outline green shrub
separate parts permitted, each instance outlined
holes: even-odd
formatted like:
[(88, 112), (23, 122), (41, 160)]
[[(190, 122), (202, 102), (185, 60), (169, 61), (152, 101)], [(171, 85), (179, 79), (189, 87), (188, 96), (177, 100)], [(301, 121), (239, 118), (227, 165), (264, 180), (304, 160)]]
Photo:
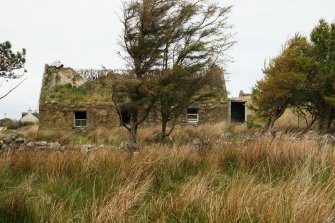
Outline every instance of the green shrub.
[(248, 129), (252, 129), (255, 128), (256, 129), (261, 127), (262, 126), (254, 122), (256, 121), (253, 120), (247, 120), (246, 123), (246, 125)]
[(13, 120), (12, 120), (9, 118), (3, 118), (5, 119), (1, 119), (0, 122), (0, 126), (3, 127), (8, 127), (12, 125), (13, 124)]
[(92, 144), (92, 140), (90, 139), (88, 134), (85, 132), (77, 132), (70, 140), (70, 145), (75, 145), (73, 146), (87, 144)]
[(35, 123), (20, 122), (22, 121), (13, 120), (11, 124), (12, 125), (7, 126), (8, 129), (18, 129), (25, 126), (33, 125)]

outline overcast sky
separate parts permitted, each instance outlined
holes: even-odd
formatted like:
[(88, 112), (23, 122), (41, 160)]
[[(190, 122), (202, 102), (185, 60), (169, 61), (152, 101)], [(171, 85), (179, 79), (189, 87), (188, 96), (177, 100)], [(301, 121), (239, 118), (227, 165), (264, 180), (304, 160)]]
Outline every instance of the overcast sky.
[[(5, 116), (13, 118), (19, 118), (21, 113), (29, 108), (38, 109), (38, 102), (44, 65), (58, 59), (66, 66), (77, 68), (99, 68), (103, 65), (108, 68), (125, 68), (125, 63), (117, 55), (117, 51), (121, 51), (118, 45), (118, 38), (121, 32), (121, 27), (118, 17), (120, 6), (120, 0), (28, 0), (0, 0), (1, 9), (0, 14), (0, 42), (11, 41), (14, 49), (19, 50), (24, 47), (27, 51), (26, 66), (28, 79), (17, 89), (5, 98), (0, 100), (0, 119)], [(229, 0), (218, 0), (223, 5), (233, 5), (233, 10), (230, 16), (230, 23), (234, 25), (233, 30), (236, 34), (235, 39), (238, 43), (228, 52), (235, 62), (228, 65), (227, 70), (229, 74), (227, 86), (231, 97), (237, 96), (240, 90), (250, 92), (255, 82), (263, 77), (261, 70), (265, 60), (278, 54), (284, 42), (298, 32), (308, 35), (313, 27), (317, 24), (319, 19), (323, 18), (330, 22), (335, 21), (335, 0), (329, 0)], [(10, 80), (9, 82), (2, 82), (0, 89), (0, 96), (18, 82)]]

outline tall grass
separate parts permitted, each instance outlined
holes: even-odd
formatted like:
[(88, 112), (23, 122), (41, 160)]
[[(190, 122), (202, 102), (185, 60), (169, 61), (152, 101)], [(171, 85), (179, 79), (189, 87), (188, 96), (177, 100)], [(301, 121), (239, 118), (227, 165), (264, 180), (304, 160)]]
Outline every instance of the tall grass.
[[(7, 152), (0, 154), (0, 222), (335, 222), (335, 154), (333, 145), (321, 146), (312, 141), (296, 140), (286, 137), (276, 140), (266, 137), (261, 137), (250, 142), (240, 141), (225, 143), (219, 137), (227, 126), (221, 124), (213, 126), (188, 127), (177, 131), (172, 137), (177, 144), (164, 146), (153, 144), (133, 153), (114, 150), (98, 150), (88, 153), (72, 150), (64, 152), (40, 151)], [(208, 151), (196, 151), (189, 145), (187, 136), (191, 138), (201, 136), (210, 138), (212, 142)], [(155, 130), (148, 130), (140, 137), (150, 140), (149, 131)], [(237, 126), (238, 131), (243, 132), (244, 128)]]

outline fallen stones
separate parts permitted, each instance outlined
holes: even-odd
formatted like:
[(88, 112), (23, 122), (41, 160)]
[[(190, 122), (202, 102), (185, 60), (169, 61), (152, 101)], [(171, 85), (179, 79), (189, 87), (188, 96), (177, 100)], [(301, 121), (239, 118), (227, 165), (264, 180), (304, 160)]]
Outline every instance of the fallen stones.
[(199, 150), (205, 147), (206, 146), (208, 146), (210, 142), (210, 141), (211, 140), (207, 139), (196, 138), (192, 140), (192, 148), (196, 150)]
[(6, 137), (2, 140), (0, 142), (0, 150), (3, 150), (16, 149), (20, 151), (28, 149), (39, 149), (43, 150), (45, 149), (56, 150), (60, 150), (62, 145), (58, 142), (53, 143), (49, 143), (45, 141), (37, 141), (35, 142), (27, 139), (21, 136), (15, 134), (8, 137)]
[(38, 141), (34, 143), (36, 144), (34, 145), (41, 147), (47, 146), (49, 144), (45, 141)]
[(91, 151), (90, 150), (94, 147), (92, 145), (88, 144), (80, 146), (80, 150), (83, 152), (87, 153)]
[[(306, 133), (305, 134), (301, 132), (293, 133), (285, 133), (278, 131), (278, 132), (271, 130), (273, 131), (269, 131), (263, 134), (263, 136), (270, 137), (277, 140), (283, 138), (290, 139), (288, 140), (294, 141), (301, 140), (314, 141), (321, 145), (335, 143), (335, 135), (331, 134), (320, 134), (317, 132), (312, 130)], [(260, 137), (262, 135), (257, 135), (257, 137)]]
[(309, 140), (315, 140), (319, 138), (321, 136), (315, 131), (312, 130), (306, 133), (307, 134), (302, 135), (302, 138)]
[(54, 142), (56, 143), (48, 143), (48, 147), (53, 150), (57, 150), (61, 149), (61, 144), (58, 142)]
[(138, 144), (129, 142), (130, 141), (123, 141), (119, 147), (119, 149), (132, 151), (136, 150), (140, 149), (139, 148)]
[(225, 132), (221, 134), (220, 138), (225, 139), (225, 138), (229, 138), (233, 137), (233, 133), (231, 132)]
[(3, 139), (3, 144), (10, 144), (12, 142), (12, 138), (11, 137), (7, 137)]
[(18, 137), (20, 138), (16, 138), (14, 139), (15, 143), (20, 144), (21, 144), (25, 143), (26, 139), (22, 137)]
[(324, 144), (335, 143), (335, 136), (330, 134), (326, 134), (319, 136), (317, 139), (318, 143), (320, 144)]
[(29, 148), (34, 148), (35, 147), (35, 143), (33, 142), (28, 142), (27, 144), (26, 142), (26, 147)]
[(202, 144), (201, 140), (198, 138), (196, 138), (192, 140), (192, 148), (196, 150), (199, 150), (201, 148)]

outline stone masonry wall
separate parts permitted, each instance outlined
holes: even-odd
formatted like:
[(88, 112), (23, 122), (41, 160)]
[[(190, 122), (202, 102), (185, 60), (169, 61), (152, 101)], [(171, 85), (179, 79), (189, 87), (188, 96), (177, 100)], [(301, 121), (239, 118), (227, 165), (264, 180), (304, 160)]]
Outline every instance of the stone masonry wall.
[[(197, 124), (215, 123), (225, 121), (229, 120), (228, 119), (228, 103), (221, 103), (217, 104), (202, 104), (191, 106), (192, 108), (196, 108), (198, 109), (198, 113), (199, 121)], [(186, 110), (184, 115), (183, 113), (179, 119), (178, 124), (188, 124), (187, 120), (186, 119)]]
[[(111, 106), (87, 105), (70, 105), (48, 104), (42, 104), (40, 107), (40, 130), (61, 130), (70, 131), (78, 129), (74, 127), (74, 117), (76, 111), (87, 111), (87, 117), (86, 130), (91, 131), (97, 128), (112, 128), (119, 127), (120, 123), (118, 115), (114, 108)], [(208, 104), (206, 105), (193, 106), (199, 109), (199, 124), (210, 123), (214, 123), (227, 120), (228, 114), (228, 104)], [(152, 127), (160, 124), (159, 119), (159, 114), (156, 112), (152, 112), (142, 126), (148, 126)], [(186, 120), (186, 112), (180, 116), (177, 124), (181, 125), (188, 124)]]
[(117, 127), (120, 125), (119, 118), (115, 110), (110, 106), (88, 105), (68, 105), (48, 104), (40, 105), (40, 129), (43, 130), (51, 129), (66, 130), (72, 130), (76, 129), (74, 126), (74, 119), (76, 111), (87, 111), (87, 117), (86, 130), (93, 130), (100, 127), (105, 128)]
[[(57, 68), (46, 65), (43, 80), (40, 99), (39, 118), (41, 130), (61, 130), (72, 131), (76, 129), (74, 126), (75, 111), (86, 111), (87, 116), (85, 129), (89, 131), (99, 128), (112, 128), (120, 126), (119, 116), (111, 103), (105, 97), (110, 94), (102, 90), (105, 83), (103, 79), (99, 79), (100, 76), (106, 76), (105, 71), (101, 72), (93, 70), (75, 70), (71, 68)], [(222, 94), (222, 100), (215, 100), (215, 102), (206, 101), (190, 107), (198, 109), (199, 124), (220, 122), (228, 120), (228, 103), (224, 103), (226, 94)], [(220, 88), (222, 92), (226, 92), (224, 83), (223, 71), (219, 69), (213, 75), (217, 76), (211, 87)], [(160, 124), (159, 116), (159, 112), (153, 111), (141, 126), (148, 126), (152, 127)], [(180, 125), (188, 124), (186, 117), (186, 108), (184, 114), (180, 115), (177, 124)], [(59, 88), (69, 83), (74, 88)], [(128, 72), (115, 72), (121, 75)], [(82, 91), (89, 88), (89, 93)]]

